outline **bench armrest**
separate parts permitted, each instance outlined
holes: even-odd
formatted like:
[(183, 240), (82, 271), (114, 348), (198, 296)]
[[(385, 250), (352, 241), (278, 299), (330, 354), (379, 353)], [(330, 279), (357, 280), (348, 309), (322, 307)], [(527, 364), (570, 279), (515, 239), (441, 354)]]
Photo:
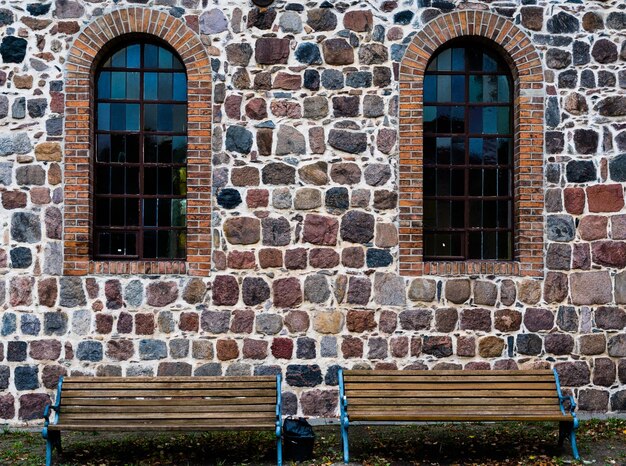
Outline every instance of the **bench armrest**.
[(282, 418), (282, 379), (281, 374), (277, 374), (276, 377), (276, 420), (275, 422), (276, 436), (280, 438), (282, 435), (282, 422), (281, 424)]
[(55, 425), (58, 421), (58, 416), (61, 411), (61, 397), (63, 380), (63, 376), (61, 376), (58, 383), (57, 388), (57, 395), (55, 404), (50, 403), (45, 406), (43, 414), (44, 422), (44, 426), (42, 434), (44, 435), (44, 438), (46, 438), (47, 432), (47, 428), (50, 424), (50, 418), (51, 410), (55, 411), (56, 415), (51, 423)]

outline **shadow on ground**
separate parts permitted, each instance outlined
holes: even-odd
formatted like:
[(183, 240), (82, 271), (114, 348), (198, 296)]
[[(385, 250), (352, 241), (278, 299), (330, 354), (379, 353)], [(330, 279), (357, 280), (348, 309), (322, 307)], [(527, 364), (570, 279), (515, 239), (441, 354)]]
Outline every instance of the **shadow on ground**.
[[(443, 465), (458, 464), (497, 465), (505, 464), (540, 465), (572, 463), (571, 450), (567, 444), (561, 453), (556, 446), (559, 425), (547, 423), (526, 424), (516, 423), (493, 424), (448, 424), (397, 426), (355, 426), (350, 429), (351, 461), (366, 466)], [(272, 433), (213, 432), (209, 433), (180, 435), (71, 433), (63, 435), (64, 451), (61, 456), (55, 455), (55, 465), (83, 465), (264, 465), (275, 464), (276, 450)], [(626, 421), (622, 420), (586, 421), (580, 430), (579, 444), (584, 463), (626, 465)], [(38, 433), (22, 432), (5, 432), (0, 435), (0, 464), (21, 466), (42, 465), (44, 460), (44, 441)], [(316, 436), (314, 459), (300, 464), (313, 465), (329, 465), (342, 462), (339, 429), (336, 425), (315, 428)]]

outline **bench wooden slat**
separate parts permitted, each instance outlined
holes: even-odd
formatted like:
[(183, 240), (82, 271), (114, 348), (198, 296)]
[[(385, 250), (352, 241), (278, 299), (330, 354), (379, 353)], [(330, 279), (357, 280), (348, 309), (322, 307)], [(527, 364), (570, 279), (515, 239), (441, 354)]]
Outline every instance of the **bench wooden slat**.
[(265, 388), (270, 389), (275, 388), (275, 382), (268, 381), (266, 382), (255, 382), (254, 384), (247, 382), (228, 382), (207, 384), (200, 382), (191, 382), (177, 383), (167, 382), (163, 383), (155, 382), (149, 384), (133, 383), (109, 382), (101, 384), (97, 384), (81, 382), (64, 382), (63, 387), (63, 394), (73, 390), (90, 390), (97, 391), (118, 389), (131, 390), (169, 390), (173, 389), (180, 390), (192, 390), (196, 389), (211, 390), (238, 390), (261, 389)]
[[(348, 398), (369, 397), (377, 397), (417, 398), (421, 397), (436, 398), (478, 398), (485, 397), (489, 398), (500, 397), (507, 397), (516, 398), (520, 396), (520, 390), (488, 390), (478, 391), (470, 389), (460, 390), (406, 390), (400, 391), (388, 389), (382, 390), (353, 390), (348, 386), (346, 389), (346, 394)], [(549, 397), (555, 393), (551, 390), (537, 390), (524, 393), (524, 397), (543, 397), (541, 398)]]
[(249, 404), (243, 405), (230, 405), (222, 406), (218, 405), (200, 406), (194, 404), (173, 406), (169, 405), (157, 405), (149, 406), (141, 405), (117, 406), (105, 405), (104, 404), (97, 406), (62, 406), (62, 415), (78, 413), (92, 413), (96, 414), (101, 413), (142, 413), (161, 412), (165, 413), (172, 412), (179, 412), (184, 413), (188, 412), (201, 413), (207, 412), (218, 413), (228, 413), (244, 411), (255, 412), (264, 412), (275, 413), (275, 406), (265, 404), (259, 405), (253, 405)]
[(395, 421), (418, 422), (434, 421), (443, 422), (467, 421), (471, 422), (490, 421), (562, 421), (571, 420), (571, 416), (563, 415), (521, 414), (483, 414), (453, 413), (414, 413), (405, 416), (401, 414), (392, 415), (388, 413), (382, 413), (380, 414), (374, 414), (355, 417), (351, 415), (351, 420), (358, 421)]
[[(215, 419), (220, 420), (224, 419), (224, 412), (132, 412), (130, 413), (100, 412), (98, 416), (98, 420), (106, 421), (117, 420), (132, 420), (130, 421), (149, 419), (153, 419), (165, 422), (176, 419), (191, 419), (195, 420), (206, 419)], [(275, 413), (267, 412), (256, 412), (248, 411), (246, 412), (229, 413), (229, 419), (236, 419), (240, 420), (249, 419), (256, 419), (275, 420)], [(62, 418), (64, 423), (70, 422), (74, 420), (94, 420), (94, 413), (90, 412), (84, 412), (82, 413), (65, 413)]]
[(161, 398), (157, 399), (110, 398), (84, 398), (80, 397), (64, 399), (62, 401), (62, 406), (101, 406), (106, 403), (107, 406), (172, 406), (188, 406), (243, 405), (247, 404), (262, 405), (275, 405), (276, 399), (275, 394), (272, 396), (262, 397), (218, 398), (220, 397), (210, 398), (177, 398), (165, 399)]
[(394, 383), (408, 383), (417, 381), (430, 382), (439, 382), (443, 383), (450, 382), (470, 382), (478, 384), (487, 384), (505, 381), (514, 382), (550, 382), (554, 383), (554, 378), (553, 374), (539, 376), (535, 375), (530, 376), (522, 375), (504, 377), (498, 376), (493, 377), (469, 375), (463, 377), (432, 375), (426, 373), (421, 375), (383, 376), (360, 376), (346, 375), (344, 379), (347, 382), (352, 384), (361, 382), (370, 383), (374, 382), (379, 383), (385, 382)]
[(426, 371), (422, 370), (350, 370), (344, 372), (345, 379), (354, 376), (367, 376), (371, 377), (415, 375), (418, 376), (454, 376), (459, 378), (466, 377), (483, 376), (504, 377), (526, 375), (524, 376), (535, 375), (553, 375), (552, 370), (473, 370), (469, 371), (461, 370), (430, 370)]
[(480, 384), (459, 382), (437, 383), (422, 383), (416, 382), (396, 383), (392, 384), (388, 383), (378, 383), (378, 381), (369, 383), (350, 383), (349, 386), (352, 392), (363, 390), (380, 390), (393, 391), (416, 390), (459, 390), (468, 389), (479, 392), (501, 389), (514, 390), (547, 390), (556, 391), (556, 385), (554, 382), (550, 383), (541, 382), (535, 383), (523, 383), (495, 382), (491, 384)]
[(376, 406), (381, 405), (397, 406), (410, 405), (441, 405), (442, 403), (449, 404), (487, 406), (495, 404), (508, 405), (519, 405), (526, 404), (541, 405), (546, 404), (551, 405), (558, 404), (558, 399), (556, 395), (552, 397), (538, 398), (524, 398), (520, 397), (514, 398), (447, 398), (443, 399), (433, 398), (419, 398), (409, 399), (371, 397), (367, 398), (350, 398), (349, 403), (349, 407), (372, 405)]
[[(227, 390), (215, 389), (217, 390), (160, 390), (156, 391), (146, 388), (142, 390), (125, 391), (127, 390), (75, 390), (63, 391), (63, 397), (71, 398), (76, 397), (83, 397), (102, 398), (109, 397), (114, 398), (153, 397), (226, 397), (235, 396), (235, 392)], [(239, 396), (270, 396), (276, 393), (274, 389), (247, 389), (247, 390), (238, 390)]]
[(274, 424), (247, 424), (243, 423), (235, 425), (235, 424), (227, 426), (221, 425), (195, 425), (187, 424), (183, 425), (149, 424), (126, 424), (86, 425), (75, 424), (59, 425), (49, 425), (48, 431), (83, 431), (87, 432), (100, 431), (114, 431), (135, 432), (139, 431), (150, 432), (157, 432), (184, 431), (188, 432), (199, 431), (207, 431), (211, 430), (220, 431), (226, 429), (234, 431), (261, 430), (274, 429)]
[(64, 378), (63, 384), (76, 382), (83, 383), (92, 383), (96, 385), (100, 385), (108, 383), (139, 383), (145, 385), (155, 383), (172, 382), (176, 383), (195, 382), (200, 382), (208, 384), (213, 383), (236, 382), (247, 382), (251, 383), (260, 382), (275, 382), (275, 377), (271, 376), (177, 376), (139, 377), (128, 377), (114, 376), (108, 377), (71, 376)]

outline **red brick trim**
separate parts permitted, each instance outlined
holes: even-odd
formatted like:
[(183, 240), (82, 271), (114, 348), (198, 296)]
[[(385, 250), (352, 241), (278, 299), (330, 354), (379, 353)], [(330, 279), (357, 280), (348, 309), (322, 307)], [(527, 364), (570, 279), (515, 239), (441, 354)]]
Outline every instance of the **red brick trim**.
[[(400, 212), (400, 243), (399, 266), (401, 275), (484, 273), (495, 273), (528, 276), (543, 276), (543, 210), (544, 206), (543, 181), (544, 81), (541, 58), (527, 35), (506, 18), (484, 11), (457, 11), (441, 15), (426, 24), (413, 38), (400, 65), (400, 117), (399, 128), (400, 150), (399, 198)], [(422, 224), (422, 182), (423, 140), (422, 133), (423, 77), (430, 57), (447, 41), (464, 36), (474, 36), (479, 40), (487, 40), (500, 51), (510, 66), (515, 83), (515, 207), (515, 263), (487, 261), (452, 263), (427, 263), (423, 261)]]
[[(64, 273), (68, 275), (83, 275), (89, 273), (186, 273), (203, 276), (209, 275), (211, 260), (211, 146), (211, 72), (209, 56), (199, 37), (181, 20), (163, 12), (138, 7), (118, 9), (100, 17), (87, 25), (73, 43), (66, 63), (65, 140), (64, 166), (65, 170), (64, 247)], [(93, 76), (99, 59), (113, 43), (123, 39), (126, 34), (148, 34), (159, 38), (171, 46), (180, 56), (186, 67), (188, 79), (188, 147), (187, 262), (97, 262), (91, 260), (92, 214), (93, 205), (91, 197), (93, 179), (90, 162), (91, 158), (93, 111)]]

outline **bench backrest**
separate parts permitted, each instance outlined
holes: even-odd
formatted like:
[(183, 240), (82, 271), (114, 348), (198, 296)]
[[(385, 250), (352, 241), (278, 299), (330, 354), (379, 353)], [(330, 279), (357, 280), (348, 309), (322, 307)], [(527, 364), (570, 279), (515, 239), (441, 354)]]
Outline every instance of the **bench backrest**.
[(277, 379), (273, 376), (251, 376), (247, 377), (66, 377), (62, 383), (59, 424), (79, 426), (84, 425), (112, 426), (126, 424), (144, 424), (188, 427), (192, 430), (193, 426), (209, 427), (256, 428), (266, 426), (271, 428), (275, 424), (277, 397)]
[(561, 413), (555, 375), (549, 370), (509, 371), (391, 371), (347, 370), (344, 374), (343, 384), (348, 403), (349, 415), (352, 420), (382, 418), (390, 420), (406, 418), (408, 412), (441, 414), (442, 418), (447, 416), (451, 420), (459, 419), (468, 414), (480, 414), (491, 413), (495, 416), (519, 415), (523, 412), (558, 415)]

